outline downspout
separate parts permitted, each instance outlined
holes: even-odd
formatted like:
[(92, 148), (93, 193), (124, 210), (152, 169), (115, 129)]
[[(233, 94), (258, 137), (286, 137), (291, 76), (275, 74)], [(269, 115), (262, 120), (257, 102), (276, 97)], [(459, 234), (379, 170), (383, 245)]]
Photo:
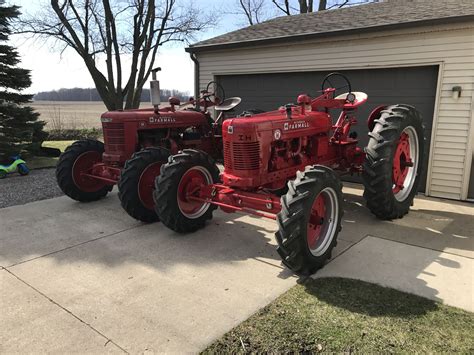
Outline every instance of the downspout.
[(195, 53), (191, 52), (190, 55), (191, 59), (194, 63), (195, 64), (194, 69), (194, 96), (196, 104), (196, 108), (198, 108), (198, 100), (200, 93), (200, 87), (199, 83), (200, 77), (200, 69), (199, 62)]

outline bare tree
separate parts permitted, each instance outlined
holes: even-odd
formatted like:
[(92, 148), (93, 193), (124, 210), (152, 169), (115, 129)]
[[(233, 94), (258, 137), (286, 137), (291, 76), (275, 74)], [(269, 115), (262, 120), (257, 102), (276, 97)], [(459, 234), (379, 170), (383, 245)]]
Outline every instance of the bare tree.
[[(72, 48), (83, 60), (94, 82), (100, 96), (109, 110), (123, 109), (125, 101), (125, 108), (137, 108), (140, 103), (141, 93), (154, 65), (159, 47), (169, 42), (190, 40), (193, 34), (204, 29), (211, 24), (211, 17), (203, 18), (189, 4), (185, 7), (179, 5), (176, 0), (123, 0), (119, 1), (101, 0), (50, 0), (50, 5), (44, 7), (43, 12), (22, 17), (16, 27), (16, 33), (30, 34), (37, 38), (56, 40), (55, 44), (62, 44), (61, 51)], [(130, 55), (130, 66), (125, 65), (123, 54)], [(99, 65), (105, 56), (105, 70), (100, 70)], [(128, 78), (124, 78), (124, 67), (128, 67), (129, 74)]]
[[(280, 11), (286, 15), (290, 15), (298, 13), (309, 13), (313, 12), (315, 8), (313, 0), (299, 0), (293, 4), (293, 2), (289, 0), (272, 0), (272, 2), (276, 7)], [(345, 7), (343, 6), (358, 4), (366, 2), (378, 1), (380, 0), (361, 0), (357, 1), (351, 0), (319, 0), (318, 6), (316, 11), (322, 11), (331, 9)]]
[(299, 0), (300, 13), (308, 13), (313, 12), (313, 0)]
[(289, 0), (282, 0), (284, 1), (278, 0), (272, 0), (272, 3), (281, 11), (287, 15), (291, 15), (291, 9), (290, 5)]
[(244, 15), (249, 25), (253, 25), (261, 22), (265, 17), (265, 0), (238, 0), (239, 6), (239, 13)]

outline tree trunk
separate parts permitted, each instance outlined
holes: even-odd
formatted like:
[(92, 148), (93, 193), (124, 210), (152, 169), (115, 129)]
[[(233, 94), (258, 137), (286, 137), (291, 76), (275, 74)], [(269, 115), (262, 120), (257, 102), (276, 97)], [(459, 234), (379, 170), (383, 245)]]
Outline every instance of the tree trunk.
[(320, 0), (319, 3), (318, 11), (321, 11), (326, 10), (327, 6), (327, 0)]
[(299, 0), (300, 9), (300, 13), (306, 13), (308, 12), (308, 8), (306, 0)]

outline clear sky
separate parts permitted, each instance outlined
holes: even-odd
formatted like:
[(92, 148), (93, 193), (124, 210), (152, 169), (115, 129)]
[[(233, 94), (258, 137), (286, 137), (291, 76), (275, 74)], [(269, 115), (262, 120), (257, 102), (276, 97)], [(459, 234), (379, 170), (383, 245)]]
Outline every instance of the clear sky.
[[(79, 56), (72, 50), (66, 50), (61, 56), (59, 52), (51, 49), (51, 43), (44, 43), (27, 39), (21, 36), (12, 36), (11, 41), (18, 49), (22, 58), (21, 67), (31, 70), (33, 84), (26, 92), (33, 93), (52, 90), (61, 88), (84, 87), (94, 87), (93, 83), (88, 72)], [(163, 68), (159, 75), (160, 83), (162, 88), (176, 89), (193, 92), (193, 62), (189, 59), (189, 54), (184, 51), (184, 44), (176, 44), (162, 48), (155, 61), (156, 65)], [(242, 19), (230, 14), (224, 14), (213, 29), (200, 34), (199, 39), (209, 38), (235, 29), (243, 23)], [(231, 12), (230, 8), (235, 4), (234, 0), (194, 0), (193, 3), (203, 9), (214, 8), (222, 13)], [(31, 13), (42, 4), (50, 2), (46, 0), (11, 0), (8, 2), (25, 8), (21, 10)], [(184, 3), (190, 0), (178, 0)]]

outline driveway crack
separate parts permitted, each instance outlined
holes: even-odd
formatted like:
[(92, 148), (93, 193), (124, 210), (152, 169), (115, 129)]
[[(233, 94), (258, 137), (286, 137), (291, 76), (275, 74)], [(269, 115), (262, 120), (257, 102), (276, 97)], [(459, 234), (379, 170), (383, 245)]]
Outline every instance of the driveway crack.
[(76, 244), (48, 253), (18, 262), (5, 267), (4, 266), (5, 269), (9, 268), (38, 259), (52, 255), (80, 246), (103, 239), (109, 237), (116, 235), (120, 233), (128, 231), (133, 229), (142, 227), (142, 225), (135, 225), (135, 226), (121, 230), (116, 232), (101, 236)]
[(16, 275), (16, 274), (5, 268), (4, 270), (21, 282), (45, 298), (50, 302), (58, 307), (76, 319), (106, 340), (104, 347), (109, 343), (111, 343), (124, 352), (124, 353), (129, 354), (129, 352), (115, 342), (90, 324), (85, 321), (68, 309), (52, 299), (45, 294)]

